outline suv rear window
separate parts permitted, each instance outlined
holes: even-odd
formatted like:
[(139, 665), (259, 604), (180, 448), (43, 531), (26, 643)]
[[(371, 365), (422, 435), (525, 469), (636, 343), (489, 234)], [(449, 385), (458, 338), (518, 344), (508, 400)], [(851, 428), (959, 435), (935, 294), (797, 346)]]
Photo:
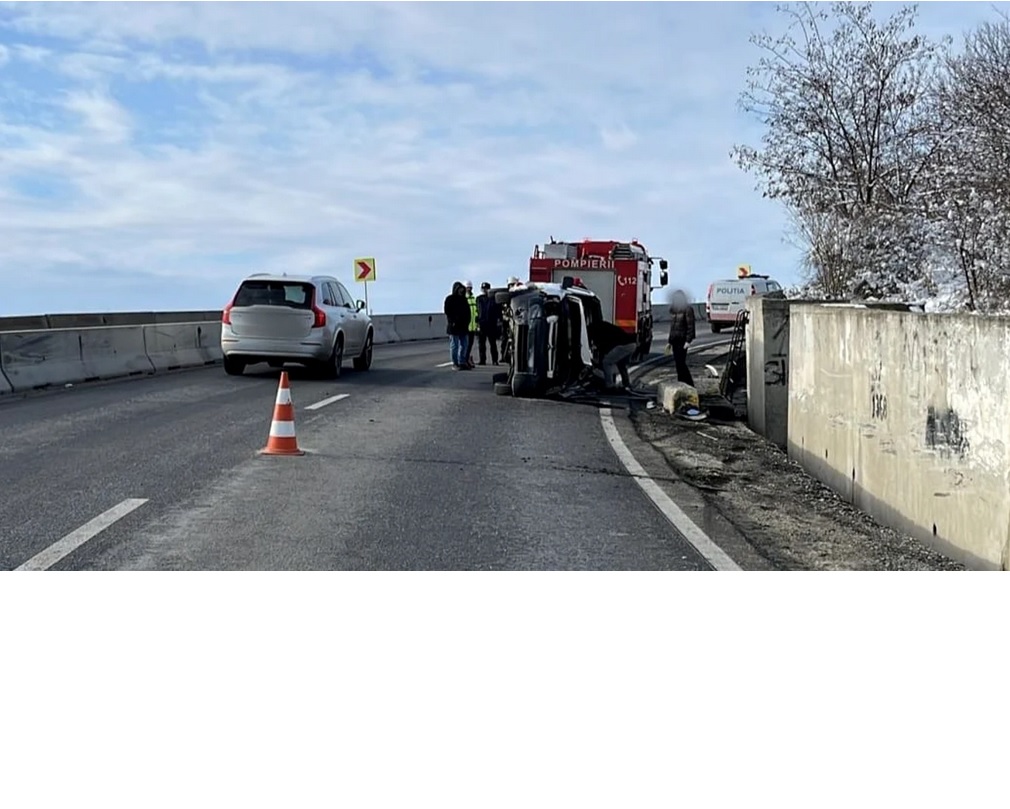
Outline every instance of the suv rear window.
[(243, 282), (236, 296), (234, 305), (239, 307), (256, 305), (279, 306), (286, 306), (294, 308), (307, 309), (312, 305), (313, 285), (297, 282), (269, 281), (251, 280)]

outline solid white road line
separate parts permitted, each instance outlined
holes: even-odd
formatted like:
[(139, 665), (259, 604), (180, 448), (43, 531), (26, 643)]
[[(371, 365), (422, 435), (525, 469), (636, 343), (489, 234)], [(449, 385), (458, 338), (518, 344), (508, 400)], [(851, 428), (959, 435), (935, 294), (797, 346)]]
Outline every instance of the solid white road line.
[(664, 516), (717, 571), (740, 571), (740, 567), (699, 528), (647, 474), (645, 470), (637, 461), (620, 436), (610, 409), (601, 408), (600, 415), (603, 428), (611, 447), (629, 473)]
[(454, 363), (451, 361), (447, 362), (446, 362), (436, 365), (437, 368), (443, 368), (451, 366)]
[(127, 499), (90, 521), (39, 553), (20, 566), (15, 570), (46, 570), (77, 549), (103, 531), (147, 502), (147, 499)]
[(351, 395), (346, 393), (333, 396), (305, 407), (305, 409), (310, 411), (317, 410), (334, 403), (340, 401), (349, 397)]

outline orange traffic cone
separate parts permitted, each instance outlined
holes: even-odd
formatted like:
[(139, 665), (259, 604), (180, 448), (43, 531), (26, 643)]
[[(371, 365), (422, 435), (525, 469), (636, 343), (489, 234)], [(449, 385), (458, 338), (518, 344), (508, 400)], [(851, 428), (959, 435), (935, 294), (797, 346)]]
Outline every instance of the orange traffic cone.
[(282, 370), (277, 394), (272, 422), (267, 445), (260, 453), (268, 455), (305, 455), (304, 451), (299, 448), (295, 432), (294, 413), (287, 372)]

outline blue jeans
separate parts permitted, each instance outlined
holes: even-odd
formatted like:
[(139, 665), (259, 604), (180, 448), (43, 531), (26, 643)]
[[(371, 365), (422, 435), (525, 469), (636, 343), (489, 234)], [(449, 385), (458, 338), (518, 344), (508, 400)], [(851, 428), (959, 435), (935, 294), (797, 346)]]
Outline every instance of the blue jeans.
[(466, 364), (466, 356), (468, 344), (468, 335), (450, 335), (450, 354), (453, 364), (461, 366)]

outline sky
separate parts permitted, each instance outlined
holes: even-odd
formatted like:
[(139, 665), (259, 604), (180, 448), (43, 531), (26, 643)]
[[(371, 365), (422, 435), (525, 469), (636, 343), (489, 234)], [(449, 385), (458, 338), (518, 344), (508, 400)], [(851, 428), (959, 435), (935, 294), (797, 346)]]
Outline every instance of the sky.
[[(729, 157), (734, 143), (759, 144), (763, 129), (736, 106), (758, 49), (747, 41), (752, 32), (781, 32), (784, 21), (773, 3), (694, 2), (646, 3), (0, 3), (0, 315), (141, 310), (220, 309), (244, 276), (254, 272), (325, 273), (337, 276), (357, 298), (365, 294), (351, 273), (355, 257), (375, 257), (378, 280), (367, 289), (373, 314), (438, 311), (454, 280), (502, 284), (509, 275), (525, 276), (533, 246), (549, 240), (637, 239), (670, 262), (670, 284), (703, 301), (708, 284), (744, 263), (789, 285), (801, 282), (800, 254), (787, 238), (787, 217)], [(931, 36), (960, 34), (982, 19), (995, 19), (992, 3), (923, 3), (918, 28)], [(898, 6), (880, 2), (881, 15)]]

